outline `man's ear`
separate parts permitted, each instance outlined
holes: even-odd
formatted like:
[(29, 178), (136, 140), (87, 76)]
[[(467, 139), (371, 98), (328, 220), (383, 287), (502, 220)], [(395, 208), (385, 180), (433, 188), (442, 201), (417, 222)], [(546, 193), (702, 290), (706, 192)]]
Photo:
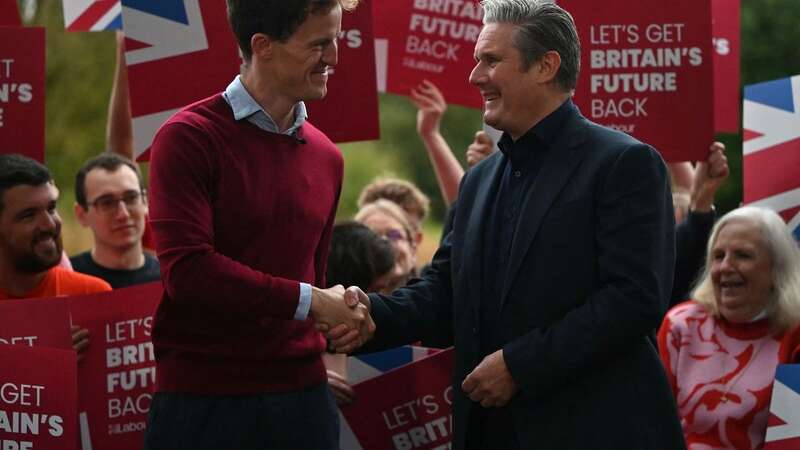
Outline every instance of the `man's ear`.
[(89, 220), (88, 222), (87, 212), (79, 203), (75, 202), (74, 205), (74, 213), (80, 224), (84, 227), (89, 227)]
[(250, 42), (253, 58), (257, 58), (263, 60), (271, 59), (274, 49), (275, 40), (263, 33), (255, 33), (251, 38)]
[(561, 65), (561, 58), (559, 53), (551, 50), (545, 53), (535, 65), (535, 68), (538, 81), (542, 83), (548, 83), (555, 80)]

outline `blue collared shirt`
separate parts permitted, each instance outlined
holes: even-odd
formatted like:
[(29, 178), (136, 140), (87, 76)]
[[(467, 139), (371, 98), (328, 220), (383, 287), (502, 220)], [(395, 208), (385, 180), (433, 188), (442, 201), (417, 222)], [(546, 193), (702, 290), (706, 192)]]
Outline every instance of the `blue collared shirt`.
[[(248, 92), (241, 80), (241, 76), (239, 74), (228, 86), (223, 94), (224, 99), (231, 107), (234, 117), (237, 121), (245, 119), (254, 125), (268, 132), (281, 133), (280, 129), (276, 122)], [(305, 321), (309, 313), (311, 302), (312, 289), (310, 284), (301, 282), (299, 302), (294, 316), (294, 320)], [(295, 119), (293, 125), (282, 133), (292, 136), (307, 119), (307, 109), (301, 100), (294, 107)]]

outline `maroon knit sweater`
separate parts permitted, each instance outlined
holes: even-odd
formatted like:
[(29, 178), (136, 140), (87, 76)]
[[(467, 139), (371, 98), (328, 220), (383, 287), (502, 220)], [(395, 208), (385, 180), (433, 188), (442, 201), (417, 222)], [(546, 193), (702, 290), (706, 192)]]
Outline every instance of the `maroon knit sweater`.
[(165, 291), (157, 313), (152, 336), (157, 355), (157, 391), (211, 394), (240, 394), (294, 390), (325, 382), (326, 374), (320, 355), (326, 345), (323, 337), (315, 330), (311, 318), (303, 322), (292, 320), (299, 302), (299, 281), (323, 287), (330, 237), (342, 181), (343, 163), (341, 153), (323, 133), (306, 122), (294, 137), (267, 132), (244, 120), (236, 122), (229, 106), (220, 94), (191, 105), (174, 116), (158, 131), (151, 149), (150, 182), (150, 216)]

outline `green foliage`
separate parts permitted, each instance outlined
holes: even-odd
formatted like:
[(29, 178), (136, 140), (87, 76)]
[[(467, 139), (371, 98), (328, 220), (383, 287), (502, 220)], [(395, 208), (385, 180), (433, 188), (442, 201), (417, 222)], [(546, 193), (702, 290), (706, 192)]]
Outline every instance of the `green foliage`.
[[(432, 210), (430, 216), (435, 223), (443, 221), (446, 209), (436, 181), (432, 167), (423, 144), (416, 131), (416, 108), (404, 97), (393, 95), (380, 95), (381, 139), (376, 141), (340, 145), (345, 156), (345, 184), (338, 214), (340, 218), (352, 217), (356, 209), (356, 203), (360, 190), (376, 176), (385, 175), (392, 175), (407, 179), (415, 183), (431, 198)], [(441, 132), (460, 161), (464, 164), (466, 148), (472, 140), (474, 132), (482, 126), (481, 117), (478, 111), (454, 105), (450, 105), (442, 121)]]
[(83, 161), (105, 149), (105, 126), (108, 101), (113, 73), (115, 53), (115, 38), (113, 33), (68, 33), (64, 31), (61, 1), (41, 1), (33, 24), (45, 26), (47, 30), (47, 69), (46, 73), (47, 93), (46, 121), (47, 125), (46, 146), (46, 160), (63, 192), (73, 192), (74, 176)]

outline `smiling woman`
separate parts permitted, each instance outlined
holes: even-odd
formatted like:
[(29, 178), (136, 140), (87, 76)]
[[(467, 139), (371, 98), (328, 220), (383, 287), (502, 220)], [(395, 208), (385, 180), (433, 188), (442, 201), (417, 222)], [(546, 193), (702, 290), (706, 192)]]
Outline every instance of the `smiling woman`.
[(777, 214), (769, 210), (753, 207), (743, 207), (726, 214), (716, 225), (709, 240), (706, 267), (693, 296), (696, 300), (681, 304), (670, 310), (659, 331), (659, 348), (677, 401), (687, 444), (702, 442), (713, 447), (748, 449), (760, 448), (765, 438), (770, 397), (777, 364), (800, 362), (800, 250), (785, 224)]

